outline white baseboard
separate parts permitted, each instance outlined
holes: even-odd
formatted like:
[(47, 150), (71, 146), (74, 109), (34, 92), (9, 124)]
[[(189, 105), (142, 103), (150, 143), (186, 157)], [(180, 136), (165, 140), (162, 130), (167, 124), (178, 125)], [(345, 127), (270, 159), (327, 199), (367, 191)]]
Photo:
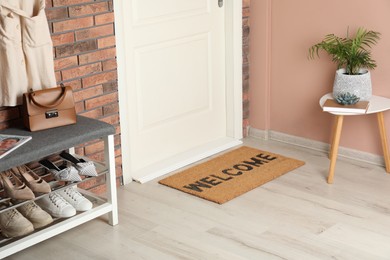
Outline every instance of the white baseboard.
[[(265, 140), (273, 140), (294, 145), (302, 147), (309, 149), (320, 151), (328, 153), (330, 145), (327, 143), (312, 140), (300, 137), (290, 135), (270, 130), (261, 130), (250, 127), (249, 130), (249, 136), (255, 138)], [(383, 156), (373, 154), (340, 146), (338, 152), (338, 156), (354, 160), (361, 161), (377, 165), (384, 166), (385, 164)]]
[(271, 131), (265, 130), (261, 130), (253, 128), (249, 126), (248, 129), (248, 136), (258, 139), (267, 140), (269, 140), (269, 132)]

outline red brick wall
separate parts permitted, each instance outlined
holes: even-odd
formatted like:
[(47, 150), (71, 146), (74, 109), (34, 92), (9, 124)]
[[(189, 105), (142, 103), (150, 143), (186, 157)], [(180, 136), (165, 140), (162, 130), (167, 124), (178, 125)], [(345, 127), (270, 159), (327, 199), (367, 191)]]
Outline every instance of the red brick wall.
[(247, 128), (249, 125), (249, 99), (248, 95), (249, 87), (249, 47), (250, 25), (250, 0), (243, 0), (243, 132), (245, 137), (247, 134)]
[[(55, 59), (54, 58), (57, 82), (73, 86), (77, 114), (97, 119), (111, 124), (116, 127), (115, 143), (116, 165), (117, 176), (121, 177), (121, 159), (119, 113), (116, 54), (115, 44), (113, 0), (46, 0), (46, 12), (52, 35)], [(94, 141), (76, 149), (77, 153), (86, 155), (99, 161), (103, 160), (103, 141)], [(84, 185), (91, 187), (95, 192), (100, 192), (105, 188), (99, 185), (105, 180), (98, 179)]]

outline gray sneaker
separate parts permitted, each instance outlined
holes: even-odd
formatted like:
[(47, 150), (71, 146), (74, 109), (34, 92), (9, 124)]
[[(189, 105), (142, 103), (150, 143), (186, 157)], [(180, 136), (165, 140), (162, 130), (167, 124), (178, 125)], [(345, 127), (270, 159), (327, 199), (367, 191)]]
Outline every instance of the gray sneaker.
[(45, 226), (53, 222), (52, 218), (47, 212), (43, 210), (37, 205), (32, 201), (29, 202), (17, 208), (20, 213), (32, 223), (35, 229), (37, 229)]
[(24, 217), (20, 212), (15, 209), (11, 209), (1, 213), (0, 214), (0, 225), (1, 233), (6, 237), (17, 237), (26, 235), (34, 231), (34, 229), (33, 224)]

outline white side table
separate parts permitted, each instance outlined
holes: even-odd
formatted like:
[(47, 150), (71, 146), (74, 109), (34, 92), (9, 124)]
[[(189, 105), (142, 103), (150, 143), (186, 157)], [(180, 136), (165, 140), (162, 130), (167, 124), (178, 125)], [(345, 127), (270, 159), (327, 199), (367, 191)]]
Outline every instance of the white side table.
[[(380, 133), (381, 140), (384, 157), (386, 168), (386, 172), (390, 173), (390, 162), (388, 144), (385, 127), (384, 120), (383, 112), (390, 109), (390, 99), (388, 98), (373, 95), (370, 100), (370, 104), (366, 114), (377, 114), (378, 126)], [(335, 121), (332, 132), (333, 137), (332, 140), (329, 157), (330, 157), (330, 164), (328, 176), (328, 182), (329, 184), (333, 183), (335, 166), (337, 158), (339, 144), (341, 133), (344, 116), (362, 115), (363, 114), (351, 113), (345, 113), (327, 112), (335, 115)], [(333, 98), (332, 93), (329, 93), (321, 97), (320, 101), (319, 101), (321, 108), (327, 99)]]

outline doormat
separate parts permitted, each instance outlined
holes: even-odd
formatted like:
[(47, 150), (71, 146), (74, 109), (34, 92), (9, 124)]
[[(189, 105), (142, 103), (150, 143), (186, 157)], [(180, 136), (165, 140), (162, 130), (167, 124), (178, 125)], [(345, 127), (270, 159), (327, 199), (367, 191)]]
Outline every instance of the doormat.
[(216, 203), (222, 204), (257, 187), (274, 179), (305, 164), (304, 162), (269, 152), (243, 146), (243, 147), (233, 150), (199, 165), (190, 168), (159, 181), (159, 183)]

